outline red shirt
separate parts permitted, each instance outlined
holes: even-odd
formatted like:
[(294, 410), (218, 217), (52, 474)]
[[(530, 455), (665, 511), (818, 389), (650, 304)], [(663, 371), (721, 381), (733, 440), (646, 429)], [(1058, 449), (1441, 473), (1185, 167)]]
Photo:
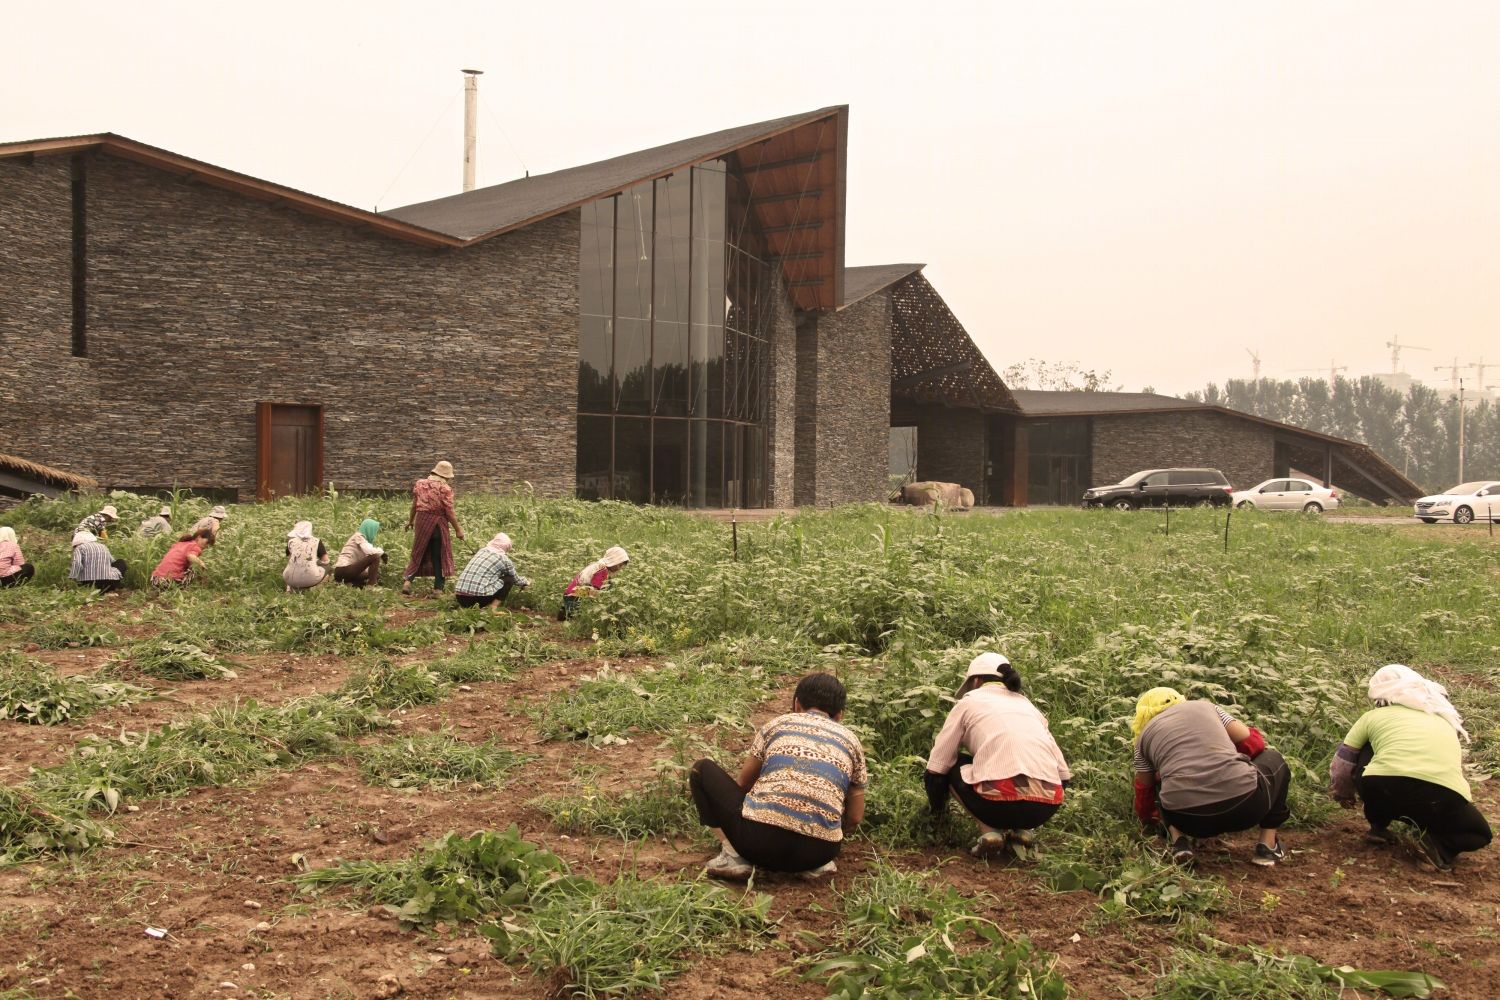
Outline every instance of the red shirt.
[(153, 573), (153, 577), (164, 577), (179, 581), (183, 580), (189, 565), (188, 557), (201, 555), (202, 549), (200, 543), (194, 540), (184, 542), (180, 541), (175, 543), (170, 547)]
[[(602, 588), (609, 578), (610, 572), (608, 568), (603, 568), (587, 583), (596, 590)], [(579, 571), (565, 589), (565, 596), (571, 596), (580, 585), (580, 578), (583, 571)]]

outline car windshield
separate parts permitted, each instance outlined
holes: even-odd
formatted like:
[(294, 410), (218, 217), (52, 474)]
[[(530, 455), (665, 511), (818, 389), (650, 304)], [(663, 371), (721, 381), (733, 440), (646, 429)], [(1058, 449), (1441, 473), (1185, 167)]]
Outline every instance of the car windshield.
[(1146, 470), (1131, 475), (1123, 479), (1116, 485), (1125, 486), (1134, 486), (1144, 478), (1156, 470)]
[(1479, 490), (1491, 485), (1491, 481), (1478, 481), (1461, 484), (1452, 488), (1446, 492), (1450, 495), (1472, 495), (1478, 492)]

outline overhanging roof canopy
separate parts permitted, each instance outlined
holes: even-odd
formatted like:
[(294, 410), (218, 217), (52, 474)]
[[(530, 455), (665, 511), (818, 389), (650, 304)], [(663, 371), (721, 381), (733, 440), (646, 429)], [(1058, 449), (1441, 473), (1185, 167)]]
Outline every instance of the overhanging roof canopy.
[(892, 394), (916, 402), (976, 408), (988, 412), (1018, 413), (1020, 409), (1011, 393), (941, 297), (920, 272), (922, 265), (888, 265), (879, 267), (848, 269), (845, 286), (863, 292), (862, 298), (891, 286), (892, 295)]
[(842, 302), (847, 106), (835, 106), (808, 113), (717, 132), (581, 166), (521, 179), (387, 211), (382, 216), (443, 233), (469, 245), (702, 163), (732, 156), (749, 186), (750, 204), (766, 237), (770, 257), (780, 265), (798, 308), (811, 311), (833, 310)]

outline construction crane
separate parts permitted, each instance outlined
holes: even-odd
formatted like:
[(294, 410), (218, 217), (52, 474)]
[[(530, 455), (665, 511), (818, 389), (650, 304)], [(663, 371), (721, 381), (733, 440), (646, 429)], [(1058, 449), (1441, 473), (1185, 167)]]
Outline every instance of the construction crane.
[[(1252, 360), (1253, 372), (1253, 377), (1254, 381), (1259, 383), (1262, 363), (1261, 359), (1257, 353), (1246, 348), (1247, 353), (1249, 354)], [(1482, 379), (1482, 369), (1481, 371), (1481, 381)]]
[(1348, 370), (1348, 366), (1337, 366), (1335, 362), (1331, 358), (1330, 365), (1326, 368), (1320, 368), (1291, 370), (1295, 373), (1328, 371), (1328, 380), (1330, 387), (1335, 383), (1338, 377), (1338, 372)]
[(1475, 369), (1477, 376), (1477, 381), (1481, 390), (1487, 389), (1484, 382), (1484, 375), (1487, 367), (1495, 367), (1486, 365), (1481, 355), (1479, 362), (1468, 364), (1462, 367), (1469, 369)]
[(1391, 341), (1386, 342), (1385, 346), (1392, 350), (1392, 375), (1400, 371), (1399, 363), (1400, 353), (1403, 350), (1431, 350), (1431, 348), (1399, 344), (1399, 336), (1394, 336)]
[(1439, 365), (1434, 367), (1434, 371), (1449, 371), (1451, 382), (1451, 395), (1456, 398), (1459, 394), (1460, 379), (1459, 371), (1470, 366), (1468, 365), (1461, 365), (1457, 362), (1457, 358), (1455, 355), (1453, 364), (1448, 366)]

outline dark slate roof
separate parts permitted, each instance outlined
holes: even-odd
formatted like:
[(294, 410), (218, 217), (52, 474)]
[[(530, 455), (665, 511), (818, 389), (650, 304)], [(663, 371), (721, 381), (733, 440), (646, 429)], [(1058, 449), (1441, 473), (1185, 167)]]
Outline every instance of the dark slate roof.
[(1201, 408), (1204, 404), (1154, 393), (1097, 392), (1011, 389), (1024, 415), (1076, 415), (1139, 412), (1186, 408)]
[(692, 164), (708, 161), (777, 133), (840, 113), (844, 108), (837, 106), (803, 114), (729, 129), (585, 165), (529, 177), (383, 212), (383, 216), (470, 241), (534, 222)]
[(926, 265), (918, 263), (906, 263), (856, 267), (845, 267), (844, 272), (844, 296), (840, 308), (846, 307), (887, 288), (910, 275), (924, 269)]

